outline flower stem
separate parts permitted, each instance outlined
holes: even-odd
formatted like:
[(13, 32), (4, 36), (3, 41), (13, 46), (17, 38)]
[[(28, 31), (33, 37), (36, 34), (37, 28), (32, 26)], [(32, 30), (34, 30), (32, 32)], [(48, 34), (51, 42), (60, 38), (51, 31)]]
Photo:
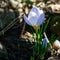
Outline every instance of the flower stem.
[(39, 54), (39, 42), (38, 35), (38, 31), (36, 31), (36, 45), (38, 56)]

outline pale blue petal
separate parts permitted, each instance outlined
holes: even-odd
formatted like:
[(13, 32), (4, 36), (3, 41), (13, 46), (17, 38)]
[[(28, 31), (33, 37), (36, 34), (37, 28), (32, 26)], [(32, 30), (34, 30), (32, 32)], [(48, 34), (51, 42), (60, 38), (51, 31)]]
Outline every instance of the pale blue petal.
[(23, 17), (25, 21), (28, 25), (32, 25), (31, 24), (28, 19), (26, 15), (25, 16), (25, 13)]
[(44, 14), (44, 11), (43, 10), (39, 10), (39, 16), (42, 14)]
[(40, 14), (40, 12), (39, 8), (35, 7), (33, 7), (30, 12), (28, 16), (28, 18), (32, 18), (30, 17), (35, 16), (38, 18)]
[(30, 22), (32, 26), (36, 25), (37, 21), (37, 17), (31, 17), (29, 21)]
[(45, 15), (43, 12), (39, 17), (37, 23), (36, 24), (37, 26), (41, 25), (44, 21)]

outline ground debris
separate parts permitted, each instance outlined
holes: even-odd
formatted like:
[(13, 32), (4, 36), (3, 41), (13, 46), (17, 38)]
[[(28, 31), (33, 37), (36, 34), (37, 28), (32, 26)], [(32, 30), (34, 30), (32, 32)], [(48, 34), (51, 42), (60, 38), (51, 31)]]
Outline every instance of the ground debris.
[(35, 39), (31, 33), (27, 32), (25, 33), (23, 34), (25, 35), (21, 35), (21, 38), (25, 39), (26, 41), (29, 40), (30, 42), (34, 42), (35, 40)]

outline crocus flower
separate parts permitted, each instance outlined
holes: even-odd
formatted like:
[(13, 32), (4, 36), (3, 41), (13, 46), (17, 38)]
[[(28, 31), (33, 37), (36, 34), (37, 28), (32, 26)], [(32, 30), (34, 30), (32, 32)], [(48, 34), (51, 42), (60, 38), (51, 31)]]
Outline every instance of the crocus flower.
[(44, 14), (43, 10), (41, 10), (37, 7), (33, 7), (30, 12), (28, 16), (28, 18), (24, 13), (24, 17), (23, 15), (25, 21), (28, 25), (33, 26), (34, 29), (37, 30), (38, 30), (38, 26), (41, 25), (44, 21), (45, 14)]

